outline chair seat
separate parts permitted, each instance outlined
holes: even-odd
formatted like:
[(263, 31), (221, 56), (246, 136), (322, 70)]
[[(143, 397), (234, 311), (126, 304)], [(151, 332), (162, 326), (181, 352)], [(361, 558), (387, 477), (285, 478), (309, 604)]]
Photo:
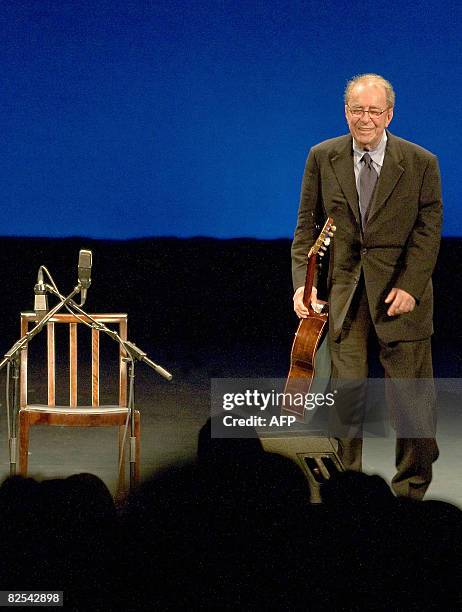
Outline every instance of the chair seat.
[(127, 407), (115, 406), (107, 405), (109, 406), (77, 406), (79, 407), (61, 406), (35, 405), (27, 405), (20, 409), (29, 412), (44, 412), (54, 414), (68, 414), (72, 415), (81, 414), (125, 414), (129, 411)]

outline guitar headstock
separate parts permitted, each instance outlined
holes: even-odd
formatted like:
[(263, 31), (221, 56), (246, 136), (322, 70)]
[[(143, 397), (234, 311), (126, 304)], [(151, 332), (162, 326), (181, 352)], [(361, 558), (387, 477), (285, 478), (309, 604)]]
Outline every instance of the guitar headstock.
[(317, 255), (323, 256), (329, 244), (331, 239), (334, 235), (336, 228), (331, 217), (328, 217), (317, 239), (311, 248), (308, 254), (308, 258)]

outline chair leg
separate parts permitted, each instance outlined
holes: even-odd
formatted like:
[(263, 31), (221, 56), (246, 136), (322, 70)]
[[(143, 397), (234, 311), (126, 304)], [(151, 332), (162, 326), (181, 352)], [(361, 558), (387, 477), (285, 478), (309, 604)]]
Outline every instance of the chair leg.
[(119, 493), (125, 491), (125, 453), (126, 439), (123, 445), (123, 437), (125, 429), (125, 426), (119, 426), (118, 431), (118, 465), (122, 467), (118, 475), (118, 482), (117, 489)]
[(29, 415), (26, 411), (20, 410), (19, 413), (19, 472), (23, 477), (27, 477), (28, 465), (29, 437), (29, 428), (30, 426)]
[[(122, 465), (122, 469), (119, 473), (118, 479), (117, 492), (118, 497), (122, 494), (125, 489), (125, 445), (122, 444), (123, 440), (123, 435), (125, 430), (125, 426), (119, 426), (119, 465)], [(135, 429), (134, 433), (136, 442), (135, 445), (135, 485), (137, 486), (140, 481), (140, 461), (141, 457), (140, 446), (141, 442), (140, 437), (140, 412), (135, 410)]]

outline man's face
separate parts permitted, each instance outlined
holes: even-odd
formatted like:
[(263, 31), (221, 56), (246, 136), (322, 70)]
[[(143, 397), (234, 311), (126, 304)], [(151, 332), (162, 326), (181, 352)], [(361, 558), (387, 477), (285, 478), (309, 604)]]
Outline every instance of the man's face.
[[(373, 150), (380, 142), (385, 129), (390, 123), (393, 116), (393, 109), (387, 107), (385, 88), (381, 85), (372, 81), (358, 82), (351, 90), (345, 108), (345, 113), (348, 125), (351, 133), (358, 145), (365, 150)], [(386, 110), (379, 117), (371, 117), (369, 113), (363, 113), (358, 116), (354, 116), (352, 112), (359, 109), (366, 110), (379, 111)]]

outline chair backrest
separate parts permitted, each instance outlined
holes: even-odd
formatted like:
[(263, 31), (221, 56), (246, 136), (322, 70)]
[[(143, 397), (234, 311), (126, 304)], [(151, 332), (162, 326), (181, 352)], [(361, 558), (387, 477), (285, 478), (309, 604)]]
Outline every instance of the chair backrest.
[[(69, 328), (69, 407), (77, 407), (78, 375), (78, 355), (77, 330), (79, 325), (85, 325), (81, 320), (70, 314), (55, 314), (47, 325), (47, 372), (48, 406), (56, 406), (56, 351), (55, 324), (67, 324)], [(91, 329), (91, 406), (100, 406), (100, 333), (97, 329)], [(96, 321), (111, 325), (118, 325), (118, 333), (123, 340), (127, 340), (127, 314), (90, 314)], [(127, 364), (123, 359), (126, 355), (124, 350), (119, 346), (119, 398), (118, 402), (120, 406), (127, 406)], [(26, 406), (28, 393), (27, 384), (28, 352), (26, 347), (21, 353), (20, 384), (20, 407)], [(21, 313), (21, 337), (27, 332), (30, 325), (35, 323), (36, 313)]]

